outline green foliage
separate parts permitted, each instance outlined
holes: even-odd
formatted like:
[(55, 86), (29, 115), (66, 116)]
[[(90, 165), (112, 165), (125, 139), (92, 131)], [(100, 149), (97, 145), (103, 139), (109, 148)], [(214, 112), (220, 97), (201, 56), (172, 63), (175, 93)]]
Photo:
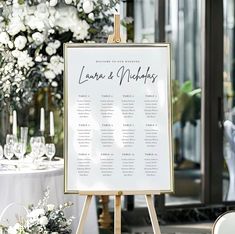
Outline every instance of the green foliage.
[(18, 3), (21, 5), (25, 3), (25, 1), (23, 0), (18, 0)]
[(191, 80), (187, 81), (180, 87), (178, 80), (173, 80), (172, 83), (172, 89), (173, 117), (173, 123), (180, 121), (182, 127), (184, 127), (186, 123), (186, 122), (190, 122), (191, 124), (196, 125), (196, 120), (200, 119), (201, 111), (201, 90), (200, 88), (196, 89), (193, 89), (193, 86)]

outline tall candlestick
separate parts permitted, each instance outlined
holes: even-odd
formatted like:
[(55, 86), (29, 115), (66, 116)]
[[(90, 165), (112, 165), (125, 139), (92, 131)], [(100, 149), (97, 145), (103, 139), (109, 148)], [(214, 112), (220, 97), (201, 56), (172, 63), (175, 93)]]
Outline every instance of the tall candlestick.
[(40, 131), (43, 132), (45, 131), (45, 113), (44, 108), (41, 108), (40, 113)]
[(17, 136), (17, 113), (15, 109), (13, 112), (13, 130), (12, 128), (13, 135)]
[(54, 115), (52, 111), (50, 113), (50, 136), (54, 136)]

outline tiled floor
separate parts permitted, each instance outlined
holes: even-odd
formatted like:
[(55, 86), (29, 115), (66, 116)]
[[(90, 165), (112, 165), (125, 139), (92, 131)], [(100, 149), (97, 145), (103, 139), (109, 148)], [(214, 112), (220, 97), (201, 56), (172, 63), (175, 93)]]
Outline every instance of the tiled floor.
[[(211, 234), (211, 232), (213, 224), (211, 223), (200, 223), (196, 224), (178, 225), (171, 225), (161, 226), (161, 230), (162, 234)], [(152, 228), (151, 226), (148, 226), (144, 227), (133, 227), (132, 229), (132, 233), (135, 234), (153, 234)]]

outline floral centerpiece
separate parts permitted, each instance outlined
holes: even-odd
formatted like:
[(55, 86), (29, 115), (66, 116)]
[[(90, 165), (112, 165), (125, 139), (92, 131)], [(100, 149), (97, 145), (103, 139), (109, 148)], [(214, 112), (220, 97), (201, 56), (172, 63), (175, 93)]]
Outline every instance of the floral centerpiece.
[(112, 30), (112, 22), (113, 14), (118, 6), (118, 0), (21, 0), (0, 0), (0, 105), (8, 102), (12, 105), (20, 107), (31, 102), (35, 92), (39, 89), (45, 87), (50, 87), (51, 92), (54, 102), (62, 106), (63, 94), (63, 43), (68, 42), (76, 42), (81, 43), (93, 41), (103, 41)]
[(69, 234), (73, 232), (70, 227), (74, 217), (66, 218), (64, 212), (64, 210), (73, 204), (69, 202), (59, 206), (60, 207), (56, 207), (52, 204), (48, 204), (49, 192), (48, 188), (45, 193), (44, 198), (40, 200), (37, 206), (30, 205), (28, 213), (25, 218), (20, 218), (16, 224), (12, 226), (8, 227), (1, 226), (0, 231), (1, 233), (16, 234), (31, 234), (29, 233), (36, 234), (34, 233), (41, 234), (39, 233), (46, 234), (52, 233), (55, 234)]

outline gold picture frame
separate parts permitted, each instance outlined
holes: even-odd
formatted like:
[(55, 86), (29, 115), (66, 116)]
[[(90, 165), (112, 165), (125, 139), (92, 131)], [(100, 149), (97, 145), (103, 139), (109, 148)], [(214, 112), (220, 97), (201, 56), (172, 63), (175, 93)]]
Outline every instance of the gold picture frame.
[[(92, 43), (88, 44), (66, 43), (64, 46), (64, 193), (67, 194), (92, 195), (130, 195), (161, 194), (170, 193), (174, 192), (174, 183), (173, 162), (174, 164), (173, 158), (172, 135), (172, 112), (171, 89), (171, 52), (170, 43), (139, 44), (98, 44)], [(94, 191), (72, 190), (68, 190), (68, 156), (68, 97), (69, 93), (68, 86), (68, 61), (67, 50), (71, 48), (107, 48), (113, 48), (111, 47), (119, 48), (150, 48), (163, 47), (167, 49), (168, 58), (167, 71), (167, 87), (168, 92), (167, 96), (168, 110), (169, 115), (168, 116), (168, 133), (169, 141), (170, 163), (169, 167), (170, 173), (170, 186), (169, 190), (121, 190), (123, 191), (117, 190), (106, 190)]]

